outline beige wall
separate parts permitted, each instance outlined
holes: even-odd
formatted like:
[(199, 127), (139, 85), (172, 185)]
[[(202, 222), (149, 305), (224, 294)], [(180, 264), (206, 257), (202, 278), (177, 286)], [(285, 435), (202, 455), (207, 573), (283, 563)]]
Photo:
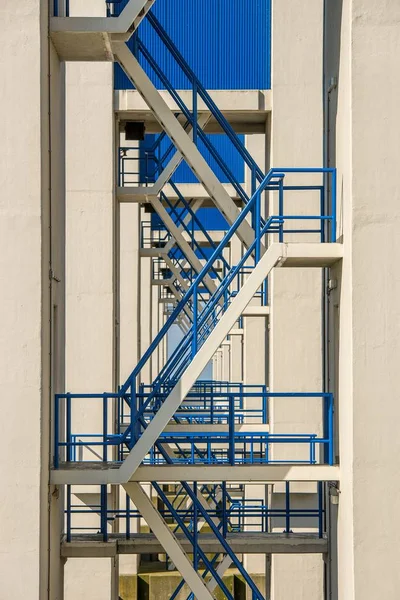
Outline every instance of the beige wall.
[[(114, 368), (115, 335), (114, 326), (113, 267), (114, 155), (113, 142), (112, 65), (99, 63), (68, 63), (66, 67), (67, 77), (66, 107), (67, 119), (66, 137), (67, 193), (66, 262), (67, 271), (66, 294), (66, 389), (72, 392), (95, 392), (112, 391), (115, 377)], [(68, 563), (65, 573), (65, 598), (72, 600), (87, 597), (87, 587), (100, 597), (111, 597), (112, 574), (111, 561), (103, 561), (107, 568), (101, 569), (97, 561), (84, 560)], [(100, 403), (84, 401), (73, 403), (72, 420), (76, 432), (100, 432), (102, 425), (102, 408)]]
[(339, 504), (339, 598), (368, 600), (379, 596), (391, 599), (397, 598), (400, 585), (400, 574), (397, 567), (399, 518), (396, 499), (400, 490), (397, 463), (399, 448), (397, 425), (399, 418), (398, 389), (396, 377), (399, 359), (399, 298), (398, 257), (400, 252), (398, 231), (399, 211), (398, 167), (400, 156), (398, 138), (400, 123), (397, 98), (400, 85), (398, 62), (400, 51), (400, 7), (399, 2), (363, 0), (343, 1), (341, 32), (337, 127), (336, 134), (340, 200), (343, 206), (343, 239), (345, 254), (340, 301), (340, 337), (339, 382), (340, 456), (342, 476)]
[[(0, 163), (0, 280), (2, 308), (0, 382), (2, 413), (0, 432), (2, 443), (1, 464), (0, 519), (2, 532), (0, 545), (1, 565), (1, 596), (5, 598), (29, 597), (58, 599), (62, 597), (62, 568), (59, 557), (59, 511), (61, 499), (54, 488), (48, 488), (49, 466), (52, 452), (50, 444), (52, 392), (63, 388), (64, 284), (64, 199), (63, 72), (52, 47), (48, 42), (46, 2), (23, 0), (16, 7), (14, 2), (4, 0), (0, 7), (0, 31), (5, 50), (0, 59), (1, 83), (0, 98), (3, 114), (0, 125), (2, 156)], [(54, 369), (55, 354), (59, 362), (59, 369)], [(59, 282), (48, 275), (51, 270)]]
[[(298, 167), (322, 166), (323, 134), (323, 100), (322, 96), (323, 54), (323, 1), (281, 0), (273, 4), (272, 94), (273, 98), (271, 149), (271, 166)], [(270, 329), (270, 391), (318, 391), (322, 389), (321, 302), (321, 271), (308, 269), (275, 269), (270, 278), (271, 306)], [(321, 558), (313, 555), (288, 557), (275, 555), (272, 561), (272, 600), (290, 600), (295, 597), (321, 600), (323, 571)], [(272, 432), (319, 432), (321, 425), (321, 405), (317, 402), (280, 399), (270, 401), (270, 428)], [(303, 194), (291, 196), (291, 210), (305, 212), (316, 200)], [(273, 457), (278, 460), (287, 457), (287, 448), (276, 446), (271, 449)], [(290, 446), (290, 455), (293, 460), (294, 447)], [(272, 204), (269, 211), (273, 214), (276, 207)], [(303, 449), (298, 448), (299, 458)]]

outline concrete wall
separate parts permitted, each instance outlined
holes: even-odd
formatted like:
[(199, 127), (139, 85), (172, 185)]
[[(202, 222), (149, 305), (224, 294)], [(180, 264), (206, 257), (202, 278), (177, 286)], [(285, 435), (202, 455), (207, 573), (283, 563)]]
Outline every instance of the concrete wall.
[[(67, 276), (66, 303), (66, 388), (72, 392), (94, 392), (113, 391), (117, 377), (117, 367), (114, 289), (115, 268), (114, 239), (115, 216), (114, 207), (114, 129), (112, 79), (112, 65), (103, 63), (68, 63), (66, 85), (67, 117), (66, 121), (67, 209), (66, 254)], [(65, 571), (65, 598), (73, 600), (86, 598), (91, 594), (105, 600), (116, 594), (117, 565), (111, 560), (84, 560), (68, 561)], [(102, 425), (102, 403), (82, 401), (73, 403), (73, 426), (77, 432), (100, 432)], [(71, 2), (71, 15), (100, 15), (104, 13), (104, 3), (100, 0), (92, 0), (83, 6), (80, 2)], [(73, 502), (80, 502), (79, 498), (73, 496)]]
[(399, 516), (396, 500), (400, 487), (400, 480), (397, 474), (397, 458), (399, 451), (397, 428), (399, 411), (396, 374), (399, 360), (399, 303), (400, 282), (397, 274), (400, 249), (398, 233), (400, 187), (398, 177), (399, 152), (398, 135), (400, 124), (397, 99), (400, 82), (398, 59), (400, 51), (400, 6), (398, 2), (365, 0), (344, 0), (341, 13), (340, 52), (338, 59), (338, 96), (336, 126), (336, 156), (339, 173), (339, 191), (343, 217), (342, 233), (345, 252), (340, 291), (339, 370), (339, 398), (341, 489), (339, 500), (338, 545), (339, 553), (339, 598), (346, 600), (362, 598), (368, 600), (380, 596), (391, 599), (398, 597), (400, 575), (397, 567)]
[[(323, 3), (319, 0), (311, 0), (306, 3), (299, 0), (283, 0), (273, 3), (272, 22), (273, 26), (272, 79), (273, 108), (271, 126), (271, 166), (302, 167), (321, 166), (323, 159), (323, 109), (322, 86), (323, 64)], [(271, 309), (270, 326), (270, 391), (320, 391), (322, 386), (321, 299), (321, 271), (317, 269), (275, 269), (270, 278)], [(290, 600), (294, 597), (321, 600), (323, 571), (320, 557), (309, 556), (273, 556), (271, 599), (276, 600)], [(270, 401), (270, 428), (272, 432), (319, 432), (321, 427), (321, 406), (319, 402), (279, 399)], [(285, 208), (293, 214), (306, 213), (315, 203), (314, 196), (301, 194), (292, 194)], [(287, 458), (287, 448), (276, 446), (270, 449), (275, 460)], [(271, 197), (270, 214), (276, 210), (275, 199)], [(297, 447), (296, 451), (301, 458), (302, 449)], [(291, 445), (290, 451), (291, 459), (295, 449)]]
[(0, 103), (3, 113), (0, 128), (2, 143), (0, 167), (1, 194), (0, 201), (0, 280), (2, 309), (0, 383), (2, 410), (0, 433), (2, 441), (1, 465), (0, 518), (2, 530), (0, 546), (1, 564), (1, 597), (8, 598), (20, 597), (61, 599), (62, 595), (62, 567), (59, 556), (60, 510), (62, 499), (57, 490), (48, 487), (49, 467), (52, 457), (50, 438), (53, 392), (63, 388), (64, 294), (64, 138), (63, 71), (52, 46), (48, 41), (47, 20), (47, 2), (23, 0), (16, 6), (11, 0), (4, 0), (0, 7), (0, 28), (4, 49), (0, 61), (1, 80)]

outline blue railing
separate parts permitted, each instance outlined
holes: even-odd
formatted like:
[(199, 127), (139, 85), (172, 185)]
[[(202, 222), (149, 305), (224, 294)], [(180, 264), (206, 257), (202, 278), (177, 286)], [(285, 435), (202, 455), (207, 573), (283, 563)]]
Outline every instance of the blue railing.
[[(130, 407), (131, 415), (131, 428), (142, 419), (146, 410), (153, 409), (157, 391), (163, 384), (177, 381), (228, 307), (232, 299), (231, 284), (251, 258), (255, 265), (260, 261), (263, 240), (267, 234), (277, 234), (279, 240), (283, 241), (286, 233), (301, 233), (308, 230), (285, 228), (286, 224), (292, 220), (303, 222), (308, 219), (320, 221), (320, 229), (313, 231), (318, 233), (319, 241), (325, 241), (324, 224), (329, 223), (331, 240), (336, 241), (336, 173), (334, 169), (272, 169), (247, 205), (240, 213), (234, 224), (226, 234), (181, 300), (177, 304), (170, 316), (120, 390), (119, 397), (124, 398)], [(317, 189), (321, 193), (325, 186), (287, 186), (283, 183), (285, 176), (289, 174), (319, 174), (332, 179), (332, 214), (325, 215), (322, 201), (320, 207), (321, 214), (315, 215), (284, 215), (284, 191), (289, 190)], [(146, 363), (182, 312), (189, 307), (193, 310), (192, 327), (184, 337), (153, 383), (153, 389), (141, 407), (137, 407), (138, 376)], [(255, 238), (238, 264), (230, 268), (214, 294), (205, 302), (201, 299), (200, 287), (204, 288), (204, 278), (214, 266), (216, 260), (220, 259), (224, 249), (251, 210), (255, 212)], [(260, 220), (261, 208), (261, 195), (266, 190), (277, 191), (279, 195), (279, 206), (277, 215), (269, 217), (263, 227)], [(132, 432), (128, 428), (123, 443)], [(136, 436), (132, 434), (130, 438), (132, 444)], [(141, 426), (146, 428), (146, 423), (143, 419)]]
[[(242, 392), (214, 392), (212, 396), (205, 392), (200, 394), (190, 392), (176, 412), (171, 423), (181, 426), (172, 431), (164, 430), (144, 460), (144, 464), (166, 464), (166, 459), (159, 445), (165, 443), (169, 444), (174, 454), (170, 462), (177, 464), (274, 464), (279, 463), (334, 464), (334, 443), (333, 396), (329, 393), (276, 393), (266, 391), (265, 386), (243, 386)], [(58, 469), (60, 459), (67, 462), (108, 461), (122, 462), (169, 393), (156, 393), (153, 405), (147, 409), (142, 408), (149, 392), (137, 393), (138, 407), (126, 415), (123, 409), (127, 400), (132, 407), (132, 398), (116, 394), (62, 394), (55, 397), (55, 450), (54, 465)], [(322, 400), (323, 432), (321, 436), (314, 433), (271, 433), (265, 428), (248, 431), (240, 429), (241, 425), (266, 425), (268, 421), (268, 402), (270, 398), (280, 398), (313, 399)], [(102, 421), (99, 430), (91, 433), (76, 431), (73, 427), (73, 406), (77, 401), (81, 409), (83, 400), (92, 405), (94, 401), (102, 403)], [(271, 446), (286, 446), (287, 459), (278, 459), (271, 455)], [(191, 426), (196, 424), (209, 425), (209, 429), (191, 432)], [(112, 427), (109, 417), (113, 414), (118, 414), (117, 428)], [(300, 446), (308, 451), (299, 459)], [(61, 411), (65, 415), (63, 431), (61, 427)], [(225, 425), (226, 429), (214, 429), (214, 425)], [(287, 450), (294, 445), (294, 456)], [(317, 457), (317, 447), (323, 448)]]
[[(286, 189), (295, 190), (303, 190), (317, 187), (323, 189), (325, 185), (317, 186), (283, 186), (283, 180), (286, 173), (318, 173), (332, 178), (332, 194), (334, 199), (336, 191), (336, 174), (334, 169), (311, 169), (272, 169), (268, 174), (250, 201), (240, 213), (237, 219), (215, 250), (182, 299), (178, 304), (165, 325), (160, 331), (122, 388), (123, 392), (127, 392), (130, 387), (135, 391), (135, 383), (137, 376), (188, 302), (192, 300), (195, 307), (199, 286), (204, 287), (204, 278), (213, 267), (214, 263), (222, 257), (223, 251), (246, 217), (254, 210), (255, 216), (255, 238), (239, 263), (227, 272), (223, 281), (200, 314), (194, 315), (192, 330), (188, 334), (182, 341), (175, 353), (174, 358), (178, 359), (178, 352), (184, 360), (191, 360), (201, 344), (206, 338), (212, 327), (229, 305), (229, 290), (232, 282), (251, 257), (254, 259), (254, 266), (259, 262), (261, 255), (262, 242), (267, 234), (277, 233), (279, 241), (283, 241), (286, 233), (309, 233), (309, 229), (294, 229), (286, 227), (288, 222), (296, 221), (303, 223), (308, 220), (320, 222), (320, 228), (311, 230), (319, 235), (319, 241), (326, 241), (325, 227), (328, 222), (331, 230), (330, 237), (333, 242), (336, 237), (336, 202), (332, 200), (332, 214), (290, 215), (284, 215), (284, 194)], [(279, 192), (279, 207), (277, 215), (269, 217), (265, 225), (261, 226), (260, 218), (261, 210), (261, 195), (266, 190)], [(170, 378), (175, 373), (171, 371), (172, 361), (169, 361), (168, 368)], [(166, 373), (165, 369), (157, 381), (161, 383)], [(221, 308), (221, 300), (225, 302)], [(188, 345), (191, 349), (188, 355)]]
[[(243, 493), (237, 498), (231, 484), (221, 483), (213, 486), (209, 484), (198, 487), (208, 504), (207, 513), (210, 518), (219, 521), (219, 531), (225, 539), (232, 533), (238, 534), (259, 533), (287, 534), (297, 527), (301, 528), (301, 534), (317, 533), (318, 537), (322, 538), (326, 532), (325, 519), (325, 505), (326, 483), (317, 482), (316, 506), (308, 508), (293, 508), (290, 483), (286, 482), (283, 494), (282, 508), (271, 507), (261, 499), (244, 498)], [(73, 499), (74, 486), (68, 485), (66, 494), (65, 527), (64, 533), (67, 542), (73, 541), (75, 536), (79, 536), (79, 540), (83, 542), (85, 534), (92, 540), (94, 536), (105, 541), (114, 539), (112, 527), (118, 521), (118, 537), (124, 536), (128, 540), (140, 535), (140, 513), (132, 505), (128, 496), (120, 508), (108, 507), (107, 486), (98, 486), (99, 501), (88, 504), (74, 504)], [(187, 507), (188, 496), (183, 486), (179, 486), (177, 497), (181, 498), (179, 502), (170, 499), (159, 508), (160, 513), (167, 523), (171, 522), (176, 524), (174, 531), (175, 535), (182, 532), (181, 522), (192, 530), (196, 507), (193, 502)], [(81, 517), (88, 514), (98, 516), (98, 521), (91, 526), (81, 524), (88, 522)], [(166, 498), (166, 494), (161, 486), (156, 486), (161, 490), (160, 499)], [(215, 494), (215, 487), (220, 491), (217, 497)]]

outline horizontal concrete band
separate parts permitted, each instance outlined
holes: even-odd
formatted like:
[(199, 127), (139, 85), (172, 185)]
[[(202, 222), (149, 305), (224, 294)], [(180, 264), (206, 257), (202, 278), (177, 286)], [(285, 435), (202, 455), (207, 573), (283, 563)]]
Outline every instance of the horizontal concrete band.
[[(310, 554), (326, 553), (328, 549), (328, 541), (325, 537), (320, 539), (317, 534), (293, 533), (289, 534), (263, 533), (229, 533), (226, 538), (230, 546), (235, 553), (257, 554)], [(119, 554), (136, 554), (163, 553), (164, 549), (153, 534), (135, 534), (134, 538), (126, 540), (123, 534), (110, 535), (110, 539), (106, 542), (102, 541), (101, 535), (82, 534), (75, 536), (71, 542), (63, 541), (61, 545), (61, 556), (67, 558), (91, 557), (96, 558), (113, 557)], [(213, 534), (199, 534), (199, 543), (204, 552), (211, 553), (223, 552), (223, 548)], [(193, 547), (182, 534), (177, 534), (176, 536), (184, 550), (189, 553)]]
[[(257, 482), (264, 483), (271, 483), (283, 481), (340, 481), (340, 471), (339, 466), (318, 465), (280, 465), (219, 465), (208, 466), (198, 465), (194, 466), (182, 465), (139, 466), (130, 478), (130, 481), (147, 482), (156, 481), (160, 483), (169, 483), (183, 481), (195, 481), (207, 483), (225, 481), (243, 483)], [(118, 467), (110, 468), (111, 464), (95, 462), (93, 463), (76, 463), (62, 464), (60, 469), (51, 471), (51, 480), (53, 484), (63, 484), (96, 485), (110, 483), (116, 484), (122, 483)]]

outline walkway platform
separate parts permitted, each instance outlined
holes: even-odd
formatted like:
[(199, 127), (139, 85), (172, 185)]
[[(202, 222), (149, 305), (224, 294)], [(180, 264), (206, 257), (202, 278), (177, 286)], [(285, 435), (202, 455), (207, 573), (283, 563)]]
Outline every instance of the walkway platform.
[[(339, 466), (320, 465), (301, 465), (268, 464), (264, 465), (195, 465), (175, 465), (139, 466), (129, 480), (139, 482), (176, 483), (180, 481), (196, 481), (200, 483), (219, 483), (223, 481), (239, 483), (271, 483), (285, 481), (340, 481), (340, 471)], [(51, 472), (51, 483), (56, 484), (73, 484), (84, 485), (116, 483), (126, 483), (121, 476), (119, 463), (85, 462), (87, 463), (60, 463), (60, 468)]]
[[(318, 554), (328, 552), (328, 541), (326, 537), (319, 538), (317, 533), (263, 533), (228, 533), (226, 539), (233, 551), (238, 554), (244, 553), (249, 554)], [(127, 541), (124, 534), (110, 534), (109, 541), (103, 542), (101, 534), (85, 534), (73, 536), (71, 543), (63, 540), (61, 546), (61, 556), (65, 558), (112, 558), (121, 554), (143, 554), (154, 553), (161, 554), (165, 552), (155, 535), (139, 533)], [(204, 551), (211, 554), (223, 552), (223, 548), (213, 534), (200, 534), (199, 539), (199, 544)], [(191, 545), (183, 534), (175, 534), (183, 549), (189, 553), (192, 549)]]
[[(272, 90), (211, 90), (207, 92), (235, 131), (242, 134), (265, 134), (268, 120), (268, 116), (272, 109)], [(115, 90), (114, 103), (115, 110), (121, 122), (128, 120), (144, 121), (147, 133), (159, 133), (163, 130), (146, 103), (137, 90)], [(167, 90), (160, 90), (160, 95), (174, 113), (179, 113), (178, 107)], [(205, 133), (221, 133), (222, 131), (215, 118), (211, 116), (204, 129)], [(192, 104), (192, 90), (176, 90), (190, 111)], [(210, 114), (204, 103), (199, 98), (198, 109), (199, 118), (202, 114)], [(185, 124), (185, 118), (180, 116), (181, 123)]]

